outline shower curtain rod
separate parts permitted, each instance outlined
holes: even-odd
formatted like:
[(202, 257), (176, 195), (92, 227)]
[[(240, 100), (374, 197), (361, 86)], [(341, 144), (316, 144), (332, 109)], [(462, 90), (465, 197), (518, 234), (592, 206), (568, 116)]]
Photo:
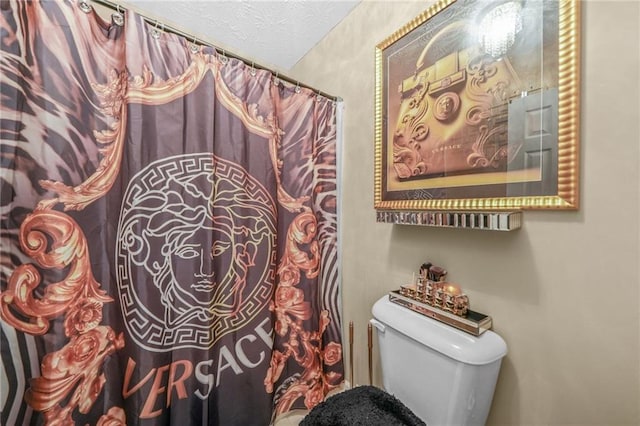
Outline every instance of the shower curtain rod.
[[(186, 38), (196, 44), (203, 45), (208, 45), (217, 50), (219, 49), (212, 43), (205, 39), (200, 38), (182, 31), (172, 26), (161, 23), (156, 19), (153, 19), (141, 13), (133, 7), (129, 6), (125, 6), (109, 0), (80, 0), (79, 3), (96, 3), (118, 12), (131, 9), (143, 18), (145, 22), (151, 25), (160, 25), (161, 31), (169, 32)], [(285, 81), (291, 84), (309, 89), (319, 95), (340, 103), (343, 99), (337, 96), (333, 96), (279, 73), (240, 56), (223, 50), (224, 55), (241, 61), (255, 68), (259, 68), (271, 72), (277, 78)]]

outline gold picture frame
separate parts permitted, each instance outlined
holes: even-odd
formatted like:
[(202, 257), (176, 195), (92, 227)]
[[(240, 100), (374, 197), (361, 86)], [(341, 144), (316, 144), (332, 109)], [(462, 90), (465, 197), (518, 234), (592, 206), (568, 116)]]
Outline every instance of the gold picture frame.
[(378, 210), (476, 210), (575, 209), (579, 207), (579, 166), (580, 0), (564, 0), (549, 2), (525, 0), (490, 1), (462, 0), (441, 0), (379, 44), (375, 51), (375, 148), (374, 207)]

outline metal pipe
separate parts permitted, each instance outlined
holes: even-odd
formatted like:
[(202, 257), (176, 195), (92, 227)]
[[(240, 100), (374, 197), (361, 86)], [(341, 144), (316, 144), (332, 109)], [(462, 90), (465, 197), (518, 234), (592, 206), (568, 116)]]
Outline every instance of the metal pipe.
[(353, 321), (350, 321), (349, 326), (349, 352), (350, 372), (350, 376), (351, 386), (353, 389), (354, 385), (354, 374), (353, 367), (354, 369), (353, 356), (353, 346), (354, 330)]
[[(266, 70), (277, 76), (278, 79), (286, 81), (291, 84), (306, 88), (311, 90), (317, 94), (326, 98), (336, 101), (342, 101), (342, 97), (333, 96), (286, 76), (280, 73), (259, 65), (252, 61), (224, 50), (224, 55), (234, 58), (254, 67)], [(116, 11), (132, 10), (143, 18), (148, 24), (158, 26), (159, 20), (150, 18), (135, 8), (128, 5), (124, 5), (108, 0), (91, 0), (90, 1), (104, 6)], [(172, 26), (161, 23), (161, 27), (163, 31), (168, 32), (187, 38), (190, 42), (202, 45), (208, 45), (215, 48), (214, 44), (207, 40), (185, 32), (178, 29)], [(80, 3), (87, 3), (88, 0), (81, 0)]]
[(368, 365), (369, 381), (369, 385), (372, 385), (373, 381), (372, 380), (373, 375), (372, 370), (372, 351), (373, 345), (372, 340), (373, 342), (372, 333), (372, 328), (373, 328), (371, 323), (369, 323), (368, 326)]

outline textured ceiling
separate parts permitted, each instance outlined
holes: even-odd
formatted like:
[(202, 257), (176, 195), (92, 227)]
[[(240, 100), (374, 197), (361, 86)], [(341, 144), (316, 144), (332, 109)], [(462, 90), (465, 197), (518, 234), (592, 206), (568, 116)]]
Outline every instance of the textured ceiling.
[(176, 1), (127, 0), (125, 4), (129, 4), (142, 14), (185, 32), (199, 37), (214, 45), (266, 67), (286, 72), (323, 38), (325, 34), (344, 18), (360, 0), (288, 0), (266, 1), (259, 0), (243, 1), (221, 1), (217, 0), (201, 1), (180, 0)]

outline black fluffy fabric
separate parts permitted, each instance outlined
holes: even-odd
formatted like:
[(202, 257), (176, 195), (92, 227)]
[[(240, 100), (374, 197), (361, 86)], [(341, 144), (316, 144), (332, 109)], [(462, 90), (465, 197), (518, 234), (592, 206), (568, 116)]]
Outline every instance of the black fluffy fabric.
[(301, 421), (300, 426), (414, 426), (425, 426), (424, 422), (420, 420), (417, 416), (395, 397), (378, 388), (371, 386), (360, 386), (332, 396), (312, 409), (310, 413)]

